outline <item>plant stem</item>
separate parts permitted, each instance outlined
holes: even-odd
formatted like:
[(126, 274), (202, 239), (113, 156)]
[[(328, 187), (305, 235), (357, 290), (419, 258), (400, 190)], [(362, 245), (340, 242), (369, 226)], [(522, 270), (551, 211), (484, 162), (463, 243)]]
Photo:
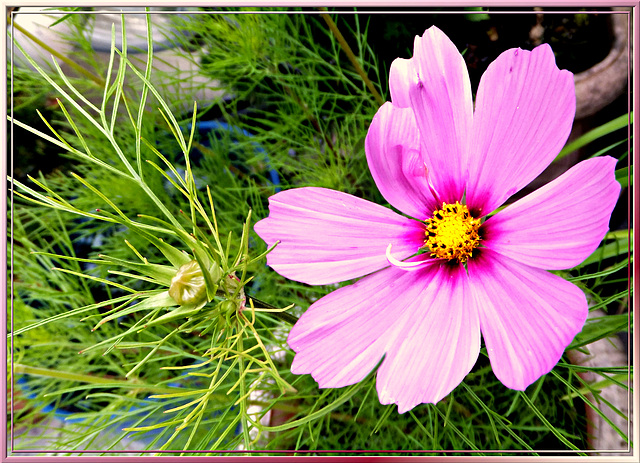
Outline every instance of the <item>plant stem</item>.
[(121, 384), (128, 387), (134, 385), (138, 388), (155, 392), (168, 393), (176, 392), (176, 388), (148, 385), (143, 383), (139, 383), (135, 380), (121, 380), (97, 376), (80, 374), (61, 371), (44, 368), (34, 367), (22, 364), (13, 364), (14, 374), (28, 374), (81, 382), (85, 383), (100, 384)]
[[(298, 322), (298, 318), (291, 314), (287, 312), (277, 311), (269, 312), (269, 314), (289, 324), (293, 325)], [(266, 309), (281, 310), (276, 307), (267, 303), (247, 294), (246, 297), (261, 307), (268, 308)]]
[[(325, 13), (321, 13), (321, 15), (338, 41), (341, 47), (346, 54), (349, 60), (365, 83), (367, 87), (371, 92), (379, 105), (383, 105), (384, 101), (380, 94), (378, 93), (373, 84), (358, 61), (357, 58), (346, 41), (335, 23), (332, 19), (331, 16)], [(324, 7), (318, 9), (322, 11), (326, 11), (328, 10)]]

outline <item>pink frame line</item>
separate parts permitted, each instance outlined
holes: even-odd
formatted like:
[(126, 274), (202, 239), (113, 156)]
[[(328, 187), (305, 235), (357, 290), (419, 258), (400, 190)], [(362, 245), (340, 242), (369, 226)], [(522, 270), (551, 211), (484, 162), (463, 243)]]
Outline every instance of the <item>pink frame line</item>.
[[(628, 97), (629, 112), (640, 105), (640, 98), (637, 78), (631, 78), (636, 72), (631, 72), (640, 57), (640, 33), (638, 29), (640, 22), (639, 2), (626, 0), (616, 1), (597, 1), (593, 0), (575, 1), (564, 1), (542, 0), (534, 4), (524, 1), (510, 1), (488, 0), (477, 4), (462, 0), (452, 0), (435, 2), (402, 0), (391, 3), (387, 0), (367, 0), (364, 7), (409, 7), (417, 9), (432, 7), (452, 8), (473, 6), (496, 7), (522, 7), (529, 6), (574, 8), (579, 7), (597, 8), (614, 6), (631, 7), (629, 16), (630, 44), (633, 51), (633, 60), (629, 56)], [(62, 461), (95, 462), (102, 461), (125, 462), (136, 461), (141, 457), (125, 456), (86, 456), (91, 453), (104, 453), (101, 451), (72, 452), (86, 454), (82, 456), (67, 457), (30, 455), (36, 453), (44, 453), (40, 450), (19, 451), (19, 455), (10, 455), (7, 451), (9, 443), (7, 433), (2, 433), (2, 461), (12, 462), (17, 461), (28, 463), (46, 461)], [(189, 2), (189, 6), (241, 6), (258, 8), (280, 6), (284, 7), (303, 6), (314, 7), (318, 6), (352, 8), (356, 2), (349, 3), (335, 0), (320, 2), (310, 1), (281, 0), (273, 2), (262, 2), (255, 0), (251, 2), (243, 2), (224, 0), (215, 2), (196, 0)], [(253, 456), (244, 456), (248, 452), (240, 451), (228, 451), (219, 453), (231, 453), (239, 455), (213, 457), (191, 456), (143, 457), (152, 461), (246, 461), (261, 458), (259, 453), (282, 454), (290, 454), (291, 451), (278, 451), (260, 452)], [(84, 0), (73, 2), (68, 1), (50, 2), (44, 1), (2, 2), (5, 8), (15, 6), (43, 6), (48, 3), (51, 7), (69, 6), (94, 7), (95, 1)], [(636, 189), (628, 188), (628, 198), (630, 206), (628, 213), (628, 222), (634, 224), (633, 231), (629, 233), (629, 242), (633, 241), (637, 243), (640, 234), (637, 230), (637, 214), (632, 214), (632, 211), (637, 211), (640, 195)], [(139, 6), (162, 6), (167, 7), (175, 5), (175, 2), (160, 1), (141, 3), (137, 1), (103, 1), (99, 5), (108, 6)], [(577, 461), (579, 457), (569, 456), (575, 452), (567, 452), (566, 457), (535, 457), (519, 455), (500, 456), (500, 460), (509, 462), (524, 461), (538, 458), (554, 461), (559, 458), (563, 461)], [(628, 149), (630, 154), (629, 161), (636, 160), (637, 144), (640, 132), (634, 124), (628, 123)], [(349, 458), (359, 461), (402, 461), (407, 456), (366, 456), (366, 452), (356, 452)], [(292, 460), (335, 461), (335, 453), (353, 453), (344, 451), (328, 452), (322, 456), (289, 456), (286, 460)], [(634, 457), (613, 457), (599, 456), (589, 457), (590, 461), (598, 462), (621, 461), (637, 461), (637, 451)], [(3, 220), (1, 236), (5, 239), (4, 245), (0, 251), (2, 260), (8, 263), (7, 247), (8, 223)], [(0, 156), (0, 173), (7, 175), (7, 162), (9, 153), (3, 152), (4, 156)], [(638, 275), (640, 264), (636, 259), (628, 270), (629, 279)], [(634, 393), (631, 416), (633, 421), (637, 421), (636, 411), (640, 404), (637, 394)], [(3, 395), (7, 398), (7, 369), (2, 369), (3, 380), (0, 386)], [(1, 92), (0, 102), (10, 115), (12, 107), (6, 100), (6, 92)], [(630, 436), (633, 443), (640, 442), (638, 426), (634, 426)], [(13, 201), (6, 196), (8, 192), (3, 190), (2, 212), (7, 216), (7, 200)], [(472, 456), (447, 456), (447, 461), (468, 461)], [(2, 401), (3, 421), (9, 412), (13, 416), (13, 408), (7, 409), (8, 401)], [(2, 342), (2, 358), (13, 362), (13, 353), (8, 359), (7, 344)], [(2, 327), (7, 334), (11, 331), (7, 325), (8, 312), (4, 310), (5, 317), (1, 318)], [(5, 134), (14, 128), (2, 117), (2, 128)], [(637, 360), (639, 351), (637, 342), (633, 342), (633, 358)], [(209, 451), (199, 452), (166, 451), (167, 455), (183, 453), (213, 453)], [(640, 172), (640, 168), (635, 161), (632, 168), (635, 178)], [(10, 84), (9, 75), (2, 73), (2, 83)], [(2, 286), (4, 301), (8, 300), (8, 287)], [(7, 34), (4, 34), (4, 45), (1, 49), (0, 53), (6, 53)], [(469, 12), (452, 11), (448, 12), (443, 11), (442, 14), (457, 14)], [(639, 288), (635, 277), (632, 284), (634, 292)], [(633, 378), (634, 390), (638, 388), (639, 379)], [(474, 457), (475, 458), (494, 460), (496, 456)], [(5, 282), (9, 281), (5, 265), (3, 272)], [(484, 451), (485, 454), (504, 453), (500, 451)], [(137, 451), (133, 452), (117, 451), (113, 453), (142, 453)], [(465, 451), (453, 450), (444, 453), (460, 453)], [(411, 457), (411, 459), (426, 459), (427, 455), (423, 457)], [(531, 14), (531, 12), (513, 12), (520, 14)], [(629, 175), (629, 185), (631, 185), (631, 169)], [(0, 148), (6, 151), (6, 143)], [(631, 343), (628, 351), (631, 355)], [(370, 451), (378, 454), (382, 451)], [(602, 9), (601, 13), (609, 13)], [(508, 453), (523, 453), (512, 451)], [(351, 13), (345, 10), (346, 15)]]

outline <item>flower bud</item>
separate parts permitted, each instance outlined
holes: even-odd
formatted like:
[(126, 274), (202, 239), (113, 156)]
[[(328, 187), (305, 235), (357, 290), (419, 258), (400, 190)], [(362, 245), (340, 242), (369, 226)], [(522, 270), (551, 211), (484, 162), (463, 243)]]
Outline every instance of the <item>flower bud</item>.
[[(181, 305), (192, 304), (197, 304), (206, 299), (206, 283), (201, 268), (195, 259), (181, 266), (175, 276), (172, 278), (169, 290), (169, 294), (175, 301)], [(210, 269), (210, 273), (213, 280), (217, 282), (221, 276), (221, 271), (218, 265), (214, 263)]]
[(220, 308), (221, 314), (225, 314), (229, 316), (232, 316), (236, 313), (237, 309), (237, 304), (230, 300), (226, 300), (222, 302), (221, 301)]

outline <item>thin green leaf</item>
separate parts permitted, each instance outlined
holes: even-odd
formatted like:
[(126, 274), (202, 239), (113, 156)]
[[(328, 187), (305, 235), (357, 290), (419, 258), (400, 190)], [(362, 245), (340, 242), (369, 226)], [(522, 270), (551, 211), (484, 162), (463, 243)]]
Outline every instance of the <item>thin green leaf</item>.
[(631, 113), (622, 115), (586, 133), (577, 139), (566, 145), (561, 151), (555, 159), (555, 162), (572, 152), (583, 147), (597, 139), (628, 126), (631, 123), (633, 123), (633, 113)]

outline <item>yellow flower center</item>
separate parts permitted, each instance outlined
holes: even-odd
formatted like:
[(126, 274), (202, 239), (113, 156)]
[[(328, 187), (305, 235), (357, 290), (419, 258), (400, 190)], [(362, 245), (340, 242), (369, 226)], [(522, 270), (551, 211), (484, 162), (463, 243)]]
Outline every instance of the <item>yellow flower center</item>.
[(471, 216), (467, 207), (457, 202), (453, 204), (443, 203), (441, 209), (435, 211), (432, 218), (426, 220), (425, 241), (425, 247), (431, 251), (431, 257), (452, 260), (456, 260), (460, 263), (466, 262), (471, 255), (473, 250), (479, 245), (480, 239), (478, 231), (482, 221)]

